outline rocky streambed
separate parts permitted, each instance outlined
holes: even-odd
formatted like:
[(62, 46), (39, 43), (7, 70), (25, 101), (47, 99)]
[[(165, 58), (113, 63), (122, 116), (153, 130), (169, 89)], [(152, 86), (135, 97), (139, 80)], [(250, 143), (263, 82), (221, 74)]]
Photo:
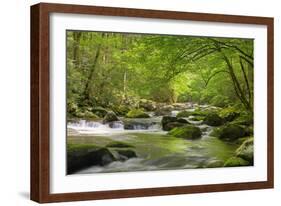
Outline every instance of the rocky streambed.
[(77, 119), (68, 122), (67, 151), (67, 162), (68, 174), (82, 174), (108, 172), (143, 171), (154, 170), (183, 169), (206, 168), (236, 166), (248, 166), (253, 165), (253, 134), (252, 123), (241, 114), (237, 114), (232, 111), (224, 113), (221, 109), (204, 105), (200, 107), (189, 104), (163, 112), (146, 112), (134, 110), (125, 117), (121, 117), (112, 112), (105, 114), (103, 119), (95, 120), (89, 120)]

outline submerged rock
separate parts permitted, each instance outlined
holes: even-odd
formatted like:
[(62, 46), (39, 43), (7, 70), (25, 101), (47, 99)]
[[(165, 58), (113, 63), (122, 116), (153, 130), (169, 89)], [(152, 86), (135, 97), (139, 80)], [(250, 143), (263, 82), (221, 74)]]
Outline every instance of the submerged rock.
[(219, 126), (223, 124), (223, 120), (218, 114), (214, 113), (211, 113), (207, 115), (204, 119), (204, 123), (210, 126)]
[(149, 118), (150, 116), (142, 110), (140, 109), (134, 109), (130, 111), (126, 114), (127, 119), (128, 118)]
[(103, 123), (108, 123), (118, 121), (120, 121), (116, 114), (113, 112), (108, 112), (105, 116), (103, 120)]
[(168, 134), (177, 137), (187, 139), (197, 139), (201, 137), (202, 133), (200, 129), (201, 128), (199, 128), (195, 126), (189, 125), (185, 125), (187, 126), (179, 127), (175, 128), (171, 130)]
[(230, 158), (225, 162), (224, 167), (230, 167), (245, 166), (249, 166), (250, 164), (249, 162), (239, 157), (232, 157)]
[(252, 164), (253, 164), (254, 154), (254, 138), (252, 137), (247, 139), (242, 143), (242, 144), (236, 151), (236, 156), (244, 159), (248, 161)]

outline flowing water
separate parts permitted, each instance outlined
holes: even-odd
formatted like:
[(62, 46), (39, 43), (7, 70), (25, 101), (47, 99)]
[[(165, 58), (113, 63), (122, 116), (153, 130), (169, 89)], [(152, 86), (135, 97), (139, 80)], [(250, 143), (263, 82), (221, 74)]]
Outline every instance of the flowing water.
[[(137, 171), (153, 170), (174, 169), (203, 168), (207, 166), (209, 162), (219, 160), (225, 162), (225, 160), (232, 156), (237, 148), (237, 145), (224, 142), (215, 137), (209, 135), (214, 128), (204, 124), (200, 121), (189, 121), (200, 128), (203, 134), (201, 139), (195, 140), (187, 140), (167, 135), (167, 132), (163, 131), (161, 127), (161, 116), (156, 117), (152, 116), (151, 118), (143, 119), (123, 119), (119, 122), (115, 122), (110, 124), (103, 124), (100, 122), (89, 122), (85, 120), (81, 120), (77, 122), (68, 123), (68, 128), (69, 132), (68, 139), (68, 143), (79, 144), (94, 144), (100, 146), (104, 146), (113, 141), (120, 141), (134, 146), (134, 150), (138, 157), (129, 159), (125, 161), (116, 161), (104, 166), (93, 166), (76, 172), (76, 174), (80, 174), (106, 172)], [(175, 116), (178, 111), (173, 111), (170, 115)]]

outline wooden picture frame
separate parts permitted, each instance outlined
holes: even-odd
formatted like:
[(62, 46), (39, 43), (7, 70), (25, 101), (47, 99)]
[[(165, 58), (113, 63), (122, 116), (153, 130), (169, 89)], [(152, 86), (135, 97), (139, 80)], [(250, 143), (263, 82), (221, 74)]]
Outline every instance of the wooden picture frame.
[[(91, 200), (150, 196), (213, 192), (243, 190), (273, 188), (274, 183), (273, 134), (273, 84), (273, 18), (263, 17), (242, 16), (183, 12), (119, 8), (74, 5), (40, 3), (31, 7), (31, 200), (41, 203), (53, 202)], [(75, 193), (65, 193), (51, 194), (50, 191), (50, 101), (50, 77), (49, 67), (50, 47), (49, 43), (50, 29), (49, 15), (52, 13), (61, 13), (78, 14), (114, 16), (147, 18), (177, 20), (184, 20), (206, 22), (235, 23), (245, 25), (263, 25), (267, 27), (267, 95), (267, 121), (268, 125), (267, 132), (267, 181), (262, 181), (235, 183), (211, 184), (205, 185), (178, 186), (168, 187), (142, 188), (121, 190), (93, 191)]]

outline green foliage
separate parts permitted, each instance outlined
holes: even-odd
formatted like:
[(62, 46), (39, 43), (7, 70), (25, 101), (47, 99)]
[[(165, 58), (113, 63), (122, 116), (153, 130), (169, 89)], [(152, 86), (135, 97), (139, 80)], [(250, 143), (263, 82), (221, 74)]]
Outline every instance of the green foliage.
[[(145, 99), (157, 102), (173, 103), (178, 102), (192, 102), (201, 104), (205, 103), (223, 107), (238, 104), (251, 113), (253, 102), (253, 40), (244, 39), (199, 37), (181, 36), (130, 34), (103, 32), (89, 32), (67, 31), (67, 108), (68, 116), (75, 117), (87, 113), (84, 108), (89, 108), (101, 107), (115, 111), (119, 115), (124, 115), (128, 112), (128, 108), (137, 108), (140, 100)], [(89, 111), (99, 116), (104, 116), (93, 111)]]

